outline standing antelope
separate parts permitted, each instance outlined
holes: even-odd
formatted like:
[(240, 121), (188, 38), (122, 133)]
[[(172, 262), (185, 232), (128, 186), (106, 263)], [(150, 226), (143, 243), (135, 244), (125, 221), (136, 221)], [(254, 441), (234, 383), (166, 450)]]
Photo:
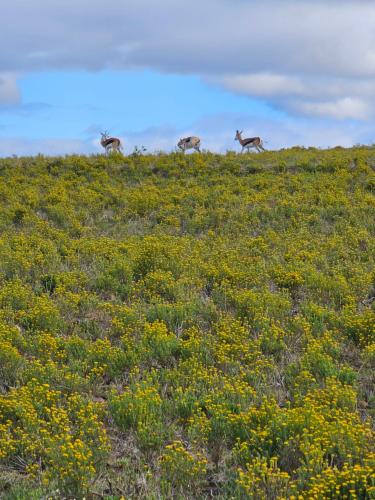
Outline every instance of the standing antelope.
[(248, 153), (250, 148), (255, 148), (258, 152), (265, 151), (265, 149), (263, 146), (263, 142), (261, 138), (260, 137), (256, 137), (248, 138), (243, 139), (242, 136), (243, 131), (238, 131), (237, 129), (235, 139), (239, 141), (242, 147), (241, 153), (243, 153), (244, 149), (247, 149)]
[(113, 137), (109, 137), (108, 133), (106, 132), (101, 132), (101, 140), (100, 142), (107, 154), (111, 151), (116, 151), (120, 152), (122, 148), (121, 142), (119, 138)]
[(177, 145), (184, 153), (187, 149), (194, 149), (199, 152), (200, 152), (200, 142), (201, 142), (200, 138), (195, 136), (190, 136), (192, 137), (181, 138)]

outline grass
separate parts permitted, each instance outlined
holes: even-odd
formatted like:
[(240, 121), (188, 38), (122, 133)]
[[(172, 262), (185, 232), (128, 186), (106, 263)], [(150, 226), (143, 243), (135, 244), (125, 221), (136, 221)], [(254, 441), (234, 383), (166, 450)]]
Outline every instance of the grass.
[(0, 497), (8, 499), (39, 498), (254, 498), (375, 499), (373, 422), (374, 418), (375, 310), (375, 152), (372, 148), (322, 150), (297, 148), (259, 154), (167, 154), (126, 157), (122, 155), (13, 158), (0, 160)]

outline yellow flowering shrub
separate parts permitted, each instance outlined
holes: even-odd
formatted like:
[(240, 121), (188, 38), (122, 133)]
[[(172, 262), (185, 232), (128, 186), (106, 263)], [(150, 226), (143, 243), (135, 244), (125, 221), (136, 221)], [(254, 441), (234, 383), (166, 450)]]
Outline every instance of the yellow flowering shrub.
[(145, 355), (153, 360), (158, 360), (161, 362), (170, 359), (173, 354), (178, 350), (179, 346), (178, 340), (174, 334), (168, 330), (166, 324), (160, 321), (157, 321), (153, 323), (146, 323), (144, 327), (144, 332), (141, 341), (141, 345), (145, 350)]
[(356, 314), (355, 312), (348, 313), (345, 319), (345, 327), (348, 334), (354, 341), (358, 343), (362, 346), (370, 345), (375, 343), (375, 311), (367, 309), (360, 314)]
[(374, 455), (365, 458), (363, 465), (358, 464), (354, 465), (348, 463), (344, 463), (341, 469), (333, 468), (326, 468), (321, 474), (317, 474), (312, 481), (308, 490), (304, 493), (303, 498), (309, 498), (318, 500), (326, 498), (330, 498), (351, 499), (374, 498), (375, 494), (375, 464)]
[(104, 458), (107, 451), (107, 440), (106, 433), (98, 418), (98, 409), (96, 405), (86, 401), (79, 394), (72, 394), (65, 399), (61, 391), (52, 390), (48, 384), (41, 384), (34, 378), (22, 388), (10, 391), (8, 395), (0, 397), (1, 441), (1, 460), (10, 457), (22, 457), (21, 467), (33, 472), (33, 476), (40, 476), (43, 483), (47, 485), (52, 481), (61, 484), (66, 491), (81, 492), (86, 490), (100, 460)]
[(201, 452), (188, 450), (181, 441), (178, 440), (166, 446), (164, 452), (159, 459), (162, 478), (162, 488), (167, 495), (186, 494), (192, 494), (197, 491), (201, 487), (207, 471), (207, 460)]
[(267, 464), (267, 459), (259, 458), (255, 459), (248, 463), (245, 471), (239, 469), (239, 475), (237, 483), (244, 494), (249, 498), (259, 499), (263, 498), (272, 499), (289, 497), (291, 479), (288, 473), (281, 471), (277, 465), (277, 460), (274, 456)]
[(135, 429), (141, 445), (146, 446), (155, 446), (160, 443), (163, 437), (162, 406), (162, 400), (157, 389), (152, 385), (146, 381), (134, 384), (136, 386), (127, 388), (121, 393), (112, 395), (110, 403), (110, 410), (116, 424), (124, 431), (128, 429)]

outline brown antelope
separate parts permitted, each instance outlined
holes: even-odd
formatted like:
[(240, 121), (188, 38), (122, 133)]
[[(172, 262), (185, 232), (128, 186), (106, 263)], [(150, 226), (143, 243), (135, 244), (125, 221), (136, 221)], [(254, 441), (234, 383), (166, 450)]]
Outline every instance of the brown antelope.
[(237, 129), (236, 133), (235, 140), (238, 140), (242, 147), (242, 148), (241, 152), (242, 154), (245, 148), (249, 152), (250, 148), (255, 148), (258, 152), (265, 151), (265, 149), (263, 146), (263, 142), (261, 138), (260, 137), (256, 137), (248, 138), (243, 139), (242, 136), (243, 131), (238, 131)]
[(116, 151), (120, 152), (122, 148), (121, 142), (119, 138), (113, 137), (109, 137), (108, 133), (106, 132), (101, 132), (101, 140), (100, 142), (107, 154), (111, 151)]
[(200, 143), (201, 141), (199, 137), (193, 136), (189, 136), (191, 137), (181, 138), (177, 145), (184, 153), (187, 149), (194, 149), (199, 152), (200, 152)]

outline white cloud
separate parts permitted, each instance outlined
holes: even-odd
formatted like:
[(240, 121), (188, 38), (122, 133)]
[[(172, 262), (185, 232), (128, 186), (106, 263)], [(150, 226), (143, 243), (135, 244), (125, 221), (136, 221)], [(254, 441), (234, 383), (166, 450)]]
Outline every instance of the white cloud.
[(375, 95), (375, 81), (367, 79), (359, 80), (338, 78), (300, 77), (277, 75), (269, 73), (228, 76), (208, 80), (217, 85), (221, 85), (234, 92), (251, 97), (260, 97), (267, 98), (270, 103), (290, 112), (312, 116), (318, 116), (332, 118), (339, 120), (350, 119), (365, 120), (375, 116), (375, 106), (373, 102)]
[[(300, 95), (304, 93), (304, 87), (301, 81), (297, 78), (269, 73), (257, 73), (255, 74), (228, 76), (217, 79), (216, 82), (222, 85), (226, 88), (241, 94), (252, 96), (269, 97), (295, 94)], [(212, 81), (215, 82), (214, 78)]]
[(70, 154), (86, 154), (94, 152), (90, 144), (83, 141), (72, 139), (60, 139), (56, 138), (36, 139), (35, 140), (22, 137), (0, 137), (0, 157), (6, 157), (15, 155), (20, 156), (24, 156), (41, 154), (50, 156)]
[(339, 120), (351, 119), (364, 120), (370, 117), (374, 110), (374, 106), (370, 106), (364, 100), (348, 97), (334, 101), (320, 102), (302, 102), (294, 104), (295, 109), (307, 115), (314, 116), (328, 117)]
[(21, 99), (20, 92), (17, 86), (17, 82), (16, 75), (10, 73), (4, 72), (0, 72), (0, 105), (4, 105), (17, 104), (19, 103)]

